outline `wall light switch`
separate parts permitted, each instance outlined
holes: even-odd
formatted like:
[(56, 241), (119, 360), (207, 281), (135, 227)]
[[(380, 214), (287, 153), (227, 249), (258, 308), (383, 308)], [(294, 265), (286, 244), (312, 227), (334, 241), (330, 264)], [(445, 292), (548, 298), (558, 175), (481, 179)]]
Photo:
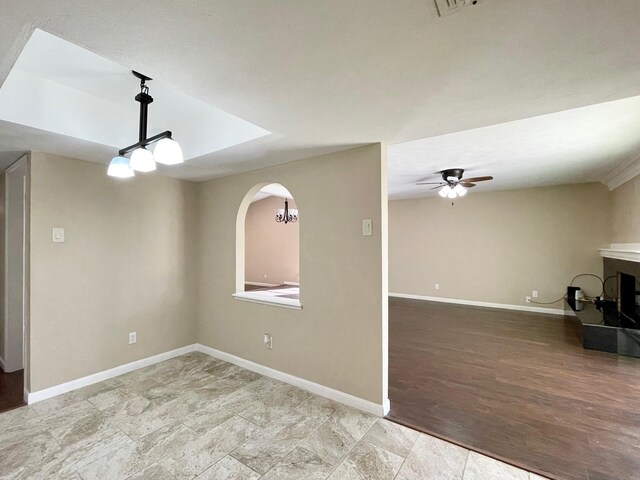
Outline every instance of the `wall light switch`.
[(438, 290), (440, 289), (440, 284), (436, 283), (435, 285), (435, 289)]
[(267, 349), (272, 349), (272, 337), (270, 334), (266, 333), (265, 335), (264, 333), (264, 337), (263, 341)]
[(532, 293), (532, 297), (534, 298), (538, 298), (538, 292), (537, 290), (533, 290)]
[(55, 243), (64, 243), (65, 239), (65, 237), (64, 228), (58, 227), (53, 227), (52, 230), (52, 242)]
[(362, 235), (365, 236), (371, 236), (372, 234), (372, 220), (370, 219), (366, 219), (362, 221)]
[(137, 341), (137, 336), (136, 332), (130, 332), (129, 335), (129, 344), (135, 344)]

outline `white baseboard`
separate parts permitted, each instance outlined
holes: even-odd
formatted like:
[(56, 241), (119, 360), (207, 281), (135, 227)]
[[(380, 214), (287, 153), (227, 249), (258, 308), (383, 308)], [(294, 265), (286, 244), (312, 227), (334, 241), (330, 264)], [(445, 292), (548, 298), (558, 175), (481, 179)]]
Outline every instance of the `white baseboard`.
[(194, 351), (198, 351), (266, 376), (276, 379), (319, 395), (378, 416), (385, 416), (390, 411), (390, 404), (388, 399), (381, 405), (354, 396), (253, 362), (200, 344), (194, 344), (126, 364), (35, 392), (29, 392), (25, 387), (25, 400), (29, 405), (41, 401), (133, 371), (154, 364)]
[(289, 286), (298, 286), (300, 285), (299, 282), (288, 281), (284, 281), (283, 284)]
[(564, 315), (566, 314), (564, 309), (538, 307), (530, 306), (505, 304), (486, 302), (437, 297), (410, 294), (396, 293), (389, 292), (389, 297), (393, 297), (420, 300), (474, 306), (494, 308), (509, 310), (513, 310), (558, 315)]
[(116, 377), (123, 374), (191, 352), (196, 351), (196, 344), (187, 346), (129, 363), (58, 385), (34, 392), (25, 392), (27, 396), (27, 403), (32, 404), (47, 399), (87, 386), (109, 379)]
[(390, 410), (390, 404), (387, 398), (383, 404), (377, 404), (349, 394), (291, 375), (221, 351), (197, 343), (196, 349), (213, 357), (237, 365), (246, 369), (277, 380), (281, 381), (310, 392), (378, 416), (384, 416)]
[(255, 282), (245, 281), (244, 283), (248, 285), (264, 287), (276, 287), (280, 285), (281, 284), (265, 283), (259, 282)]

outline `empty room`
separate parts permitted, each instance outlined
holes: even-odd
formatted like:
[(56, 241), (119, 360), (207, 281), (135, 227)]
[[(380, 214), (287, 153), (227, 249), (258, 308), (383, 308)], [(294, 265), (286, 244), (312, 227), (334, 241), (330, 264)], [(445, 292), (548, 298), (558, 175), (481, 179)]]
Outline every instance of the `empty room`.
[(177, 2), (0, 0), (0, 478), (15, 480), (408, 479), (640, 480), (640, 21), (637, 1), (415, 0), (228, 0)]

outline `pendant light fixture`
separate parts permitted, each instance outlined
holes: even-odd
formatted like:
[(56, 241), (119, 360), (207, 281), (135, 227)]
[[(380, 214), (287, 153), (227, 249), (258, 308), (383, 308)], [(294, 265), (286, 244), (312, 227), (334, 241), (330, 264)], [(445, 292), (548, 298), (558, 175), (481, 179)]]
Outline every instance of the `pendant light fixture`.
[(276, 210), (275, 220), (279, 223), (294, 223), (298, 221), (298, 209), (293, 209), (289, 210), (288, 205), (288, 201), (289, 200), (285, 199), (285, 204), (284, 209), (280, 209)]
[[(139, 132), (139, 141), (134, 144), (120, 150), (118, 155), (111, 160), (107, 174), (114, 177), (127, 178), (134, 176), (134, 171), (149, 172), (156, 170), (156, 162), (167, 165), (174, 165), (184, 162), (181, 146), (172, 138), (172, 131), (166, 131), (147, 139), (147, 127), (148, 105), (153, 102), (153, 98), (148, 94), (149, 89), (146, 84), (151, 78), (134, 71), (133, 75), (140, 80), (140, 92), (136, 95), (135, 100), (140, 103)], [(157, 142), (153, 154), (147, 147)], [(125, 157), (130, 153), (130, 158)]]

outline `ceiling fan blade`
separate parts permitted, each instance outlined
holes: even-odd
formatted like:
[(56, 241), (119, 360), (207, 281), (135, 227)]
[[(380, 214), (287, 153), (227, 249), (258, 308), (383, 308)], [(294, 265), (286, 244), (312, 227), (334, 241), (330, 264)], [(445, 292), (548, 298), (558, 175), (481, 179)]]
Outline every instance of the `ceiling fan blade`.
[(466, 178), (461, 181), (466, 182), (467, 182), (471, 183), (484, 181), (493, 180), (493, 177), (491, 176), (485, 176), (481, 177), (475, 177), (466, 179)]
[(432, 188), (429, 190), (434, 190), (439, 189), (443, 186), (442, 185), (438, 185), (438, 186)]
[(476, 184), (472, 183), (461, 182), (458, 184), (466, 188), (471, 188), (476, 186)]
[(416, 182), (416, 185), (443, 185), (446, 183), (442, 182)]

